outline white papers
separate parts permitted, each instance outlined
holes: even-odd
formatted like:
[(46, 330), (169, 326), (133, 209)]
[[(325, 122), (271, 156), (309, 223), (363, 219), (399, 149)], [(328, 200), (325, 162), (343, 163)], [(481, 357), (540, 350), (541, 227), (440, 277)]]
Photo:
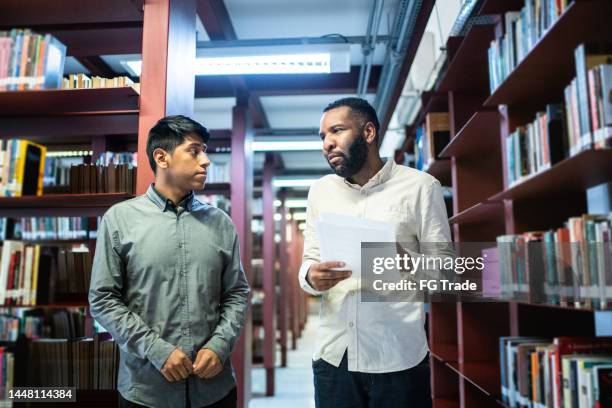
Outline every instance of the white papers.
[(361, 242), (395, 242), (395, 224), (381, 221), (368, 220), (345, 215), (329, 213), (322, 213), (315, 225), (319, 242), (321, 262), (336, 261), (342, 261), (347, 265), (342, 270), (352, 270), (351, 279), (358, 279), (361, 275)]

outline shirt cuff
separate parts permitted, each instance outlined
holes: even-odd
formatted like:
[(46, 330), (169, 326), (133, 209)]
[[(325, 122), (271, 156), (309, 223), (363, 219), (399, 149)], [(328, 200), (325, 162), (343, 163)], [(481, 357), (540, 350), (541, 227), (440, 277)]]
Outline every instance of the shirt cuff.
[(306, 292), (312, 295), (317, 296), (323, 295), (325, 291), (318, 291), (313, 288), (307, 280), (306, 278), (309, 268), (317, 262), (310, 260), (306, 260), (301, 266), (299, 273), (299, 282), (302, 289)]
[(209, 349), (213, 351), (218, 357), (222, 364), (224, 364), (226, 360), (230, 353), (230, 347), (228, 342), (218, 336), (213, 336), (201, 349)]
[(146, 355), (149, 361), (160, 371), (164, 366), (171, 353), (176, 349), (176, 347), (160, 338), (157, 338), (148, 350)]

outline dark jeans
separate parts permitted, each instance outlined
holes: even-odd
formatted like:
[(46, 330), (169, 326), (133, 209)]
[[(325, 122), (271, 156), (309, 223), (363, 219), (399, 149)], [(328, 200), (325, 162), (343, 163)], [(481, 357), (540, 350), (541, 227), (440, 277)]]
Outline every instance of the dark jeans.
[(418, 366), (402, 371), (376, 374), (372, 374), (348, 371), (347, 353), (346, 351), (338, 368), (320, 359), (313, 362), (316, 408), (428, 408), (432, 406), (430, 386), (430, 372), (428, 355)]
[[(235, 386), (225, 397), (218, 401), (210, 405), (201, 408), (237, 408), (237, 391)], [(125, 399), (119, 394), (119, 408), (146, 408), (145, 406), (138, 404), (132, 402)], [(190, 403), (188, 396), (189, 395), (187, 392), (187, 407), (193, 408)]]

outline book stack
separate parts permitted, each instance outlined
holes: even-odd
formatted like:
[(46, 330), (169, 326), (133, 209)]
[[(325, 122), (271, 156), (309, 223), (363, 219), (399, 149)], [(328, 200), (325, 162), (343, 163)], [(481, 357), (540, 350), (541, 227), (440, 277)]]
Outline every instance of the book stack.
[(415, 144), (415, 154), (416, 168), (420, 170), (426, 171), (436, 159), (438, 159), (441, 152), (450, 141), (449, 112), (434, 112), (426, 114), (425, 125), (417, 129)]
[(499, 341), (502, 395), (504, 401), (510, 408), (527, 407), (539, 408), (588, 407), (609, 407), (612, 402), (612, 384), (610, 380), (612, 373), (612, 338), (608, 337), (589, 338), (577, 337), (559, 337), (552, 339), (532, 337), (501, 337)]
[(63, 78), (62, 83), (62, 89), (80, 89), (103, 88), (109, 88), (124, 87), (128, 86), (137, 87), (138, 85), (133, 82), (128, 76), (122, 76), (111, 78), (105, 78), (97, 76), (88, 77), (90, 76), (82, 73), (80, 74), (70, 74), (67, 78)]
[(118, 350), (113, 340), (104, 337), (97, 333), (93, 338), (69, 339), (40, 339), (32, 341), (30, 345), (30, 355), (28, 371), (28, 386), (47, 387), (74, 387), (78, 389), (95, 390), (105, 390), (116, 389), (117, 372), (119, 359)]
[(531, 176), (549, 168), (554, 164), (567, 157), (567, 150), (565, 125), (563, 105), (559, 104), (551, 104), (546, 106), (546, 111), (538, 112), (534, 121), (524, 127), (519, 127), (512, 133), (507, 136), (505, 149), (509, 187), (518, 183)]
[(58, 88), (60, 87), (63, 74), (66, 55), (66, 47), (50, 34), (42, 35), (34, 33), (28, 29), (13, 29), (8, 32), (0, 30), (0, 90), (19, 91)]
[(570, 155), (575, 155), (581, 151), (593, 148), (607, 148), (612, 147), (612, 101), (609, 96), (612, 89), (612, 44), (582, 44), (575, 49), (576, 76), (564, 90), (567, 120), (568, 140)]
[(113, 193), (126, 193), (135, 194), (136, 182), (136, 172), (134, 168), (127, 164), (113, 165), (90, 165), (85, 164), (81, 165), (72, 166), (70, 170), (70, 192), (74, 194)]
[(42, 195), (43, 181), (45, 162), (46, 148), (30, 141), (17, 139), (10, 139), (6, 140), (0, 140), (0, 196), (11, 197), (17, 197), (27, 195)]
[(570, 2), (569, 0), (525, 0), (524, 6), (519, 12), (511, 11), (504, 14), (504, 32), (503, 36), (492, 41), (488, 52), (490, 87), (492, 93), (498, 87), (529, 52), (542, 36), (564, 12)]
[(502, 298), (538, 303), (560, 304), (564, 306), (589, 307), (605, 310), (612, 297), (612, 214), (608, 215), (586, 215), (570, 218), (562, 228), (545, 231), (535, 231), (514, 235), (504, 235), (497, 238), (499, 254), (500, 286)]
[(9, 396), (8, 391), (13, 388), (14, 380), (14, 354), (5, 347), (0, 347), (0, 401), (7, 400)]

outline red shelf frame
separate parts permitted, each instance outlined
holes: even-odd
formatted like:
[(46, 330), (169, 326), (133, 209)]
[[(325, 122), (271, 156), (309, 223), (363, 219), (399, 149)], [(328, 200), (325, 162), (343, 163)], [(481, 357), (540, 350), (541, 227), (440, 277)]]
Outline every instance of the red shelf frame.
[(463, 157), (474, 157), (486, 152), (490, 154), (493, 149), (499, 149), (499, 124), (500, 116), (497, 110), (480, 110), (474, 113), (472, 116), (459, 131), (456, 136), (451, 139), (448, 145), (444, 148), (440, 154), (440, 158)]

